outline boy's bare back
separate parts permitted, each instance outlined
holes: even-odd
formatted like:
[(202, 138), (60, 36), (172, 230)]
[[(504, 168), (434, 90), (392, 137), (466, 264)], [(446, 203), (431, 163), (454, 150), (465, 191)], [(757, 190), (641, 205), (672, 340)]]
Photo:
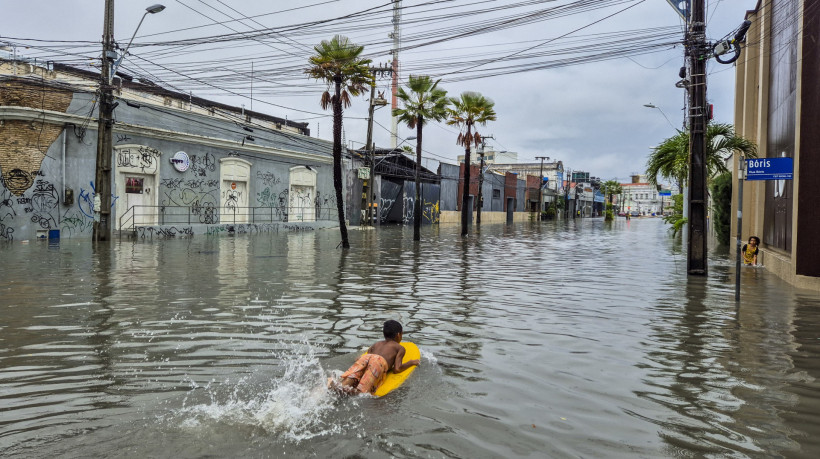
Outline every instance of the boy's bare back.
[(405, 351), (404, 347), (397, 342), (391, 339), (385, 339), (374, 344), (369, 348), (368, 353), (382, 356), (387, 363), (389, 368), (397, 372), (401, 372), (402, 361)]

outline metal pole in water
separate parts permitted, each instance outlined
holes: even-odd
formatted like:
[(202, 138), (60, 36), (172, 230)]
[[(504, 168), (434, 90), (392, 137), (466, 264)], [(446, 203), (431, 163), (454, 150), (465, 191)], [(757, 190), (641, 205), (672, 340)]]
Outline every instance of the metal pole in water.
[(742, 155), (739, 156), (738, 173), (738, 199), (737, 222), (737, 236), (736, 259), (735, 301), (740, 301), (741, 258), (742, 232), (742, 213), (743, 191), (743, 179), (745, 159)]

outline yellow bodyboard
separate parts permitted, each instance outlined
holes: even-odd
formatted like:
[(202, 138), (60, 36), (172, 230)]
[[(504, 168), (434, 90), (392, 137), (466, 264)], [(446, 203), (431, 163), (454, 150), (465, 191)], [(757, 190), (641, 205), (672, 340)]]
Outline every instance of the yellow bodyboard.
[[(388, 373), (383, 383), (378, 387), (374, 393), (377, 398), (387, 394), (402, 385), (412, 372), (418, 367), (414, 365), (400, 373), (393, 373), (392, 370)], [(415, 359), (420, 359), (420, 352), (417, 346), (411, 342), (402, 342), (399, 344), (405, 348), (405, 353), (403, 357), (402, 363)]]

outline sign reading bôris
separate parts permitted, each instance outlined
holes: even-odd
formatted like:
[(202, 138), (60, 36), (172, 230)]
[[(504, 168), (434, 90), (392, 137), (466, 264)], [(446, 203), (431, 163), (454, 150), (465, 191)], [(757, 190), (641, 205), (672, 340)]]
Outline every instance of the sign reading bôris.
[(782, 157), (780, 158), (758, 158), (746, 160), (746, 180), (793, 180), (793, 158), (789, 157)]

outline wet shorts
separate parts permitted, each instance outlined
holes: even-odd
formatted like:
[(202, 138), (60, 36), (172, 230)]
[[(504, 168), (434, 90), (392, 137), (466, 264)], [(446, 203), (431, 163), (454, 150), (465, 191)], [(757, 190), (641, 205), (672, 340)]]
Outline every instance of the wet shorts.
[(340, 377), (358, 380), (357, 390), (363, 393), (372, 393), (383, 382), (389, 369), (387, 362), (382, 356), (375, 354), (364, 354)]

